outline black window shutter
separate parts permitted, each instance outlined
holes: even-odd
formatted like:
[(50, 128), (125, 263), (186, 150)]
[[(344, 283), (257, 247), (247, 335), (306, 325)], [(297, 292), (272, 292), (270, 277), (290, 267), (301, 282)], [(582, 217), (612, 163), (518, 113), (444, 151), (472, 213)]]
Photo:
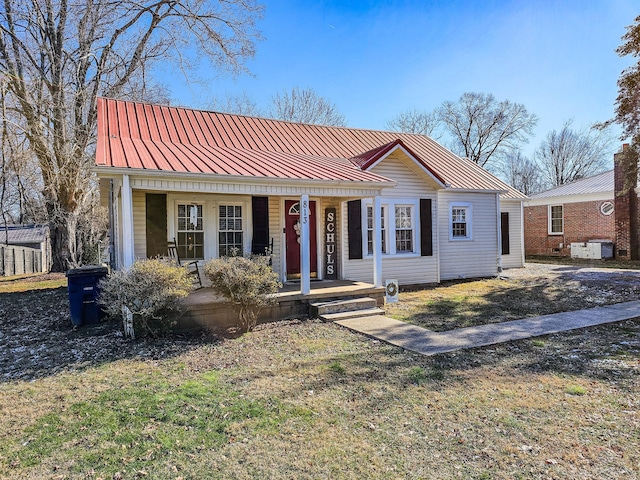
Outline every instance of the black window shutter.
[(506, 255), (510, 253), (509, 230), (509, 212), (501, 212), (501, 246), (502, 254)]
[(166, 194), (161, 194), (145, 193), (146, 215), (146, 253), (148, 258), (152, 258), (161, 255), (163, 256), (167, 254), (167, 213)]
[(270, 246), (269, 237), (269, 222), (268, 197), (258, 197), (254, 196), (252, 199), (252, 220), (253, 228), (252, 253), (258, 255), (265, 255), (266, 249)]
[(362, 244), (362, 220), (361, 201), (359, 200), (348, 201), (348, 237), (349, 259), (363, 259)]
[(421, 256), (433, 256), (432, 226), (432, 199), (420, 199), (420, 234)]

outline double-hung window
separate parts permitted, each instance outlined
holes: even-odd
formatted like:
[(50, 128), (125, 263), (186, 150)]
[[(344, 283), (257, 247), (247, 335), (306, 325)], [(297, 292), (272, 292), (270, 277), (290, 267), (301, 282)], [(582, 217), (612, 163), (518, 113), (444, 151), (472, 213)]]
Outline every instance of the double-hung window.
[(563, 205), (550, 205), (549, 208), (549, 234), (563, 234)]
[(219, 257), (242, 255), (243, 251), (243, 233), (242, 206), (238, 205), (219, 205), (219, 228), (218, 232), (219, 248)]
[[(367, 205), (367, 242), (368, 254), (371, 255), (373, 254), (373, 227), (374, 223), (373, 214), (373, 205)], [(385, 215), (386, 207), (381, 205), (381, 224), (382, 252), (385, 253), (387, 252), (386, 243), (386, 238)]]
[(177, 204), (178, 212), (177, 245), (180, 257), (183, 259), (194, 259), (198, 260), (204, 258), (204, 239), (203, 216), (203, 204)]
[(449, 229), (449, 236), (450, 240), (472, 240), (472, 206), (468, 203), (450, 203), (449, 208), (449, 218), (450, 222)]
[[(381, 242), (381, 250), (384, 255), (403, 255), (416, 253), (417, 231), (419, 221), (417, 217), (418, 207), (417, 203), (407, 199), (399, 199), (385, 198), (380, 206)], [(373, 256), (374, 217), (374, 209), (373, 202), (369, 200), (364, 200), (362, 210), (362, 250), (366, 255)]]
[(414, 224), (414, 205), (395, 205), (395, 233), (396, 253), (412, 253), (414, 250), (413, 244)]

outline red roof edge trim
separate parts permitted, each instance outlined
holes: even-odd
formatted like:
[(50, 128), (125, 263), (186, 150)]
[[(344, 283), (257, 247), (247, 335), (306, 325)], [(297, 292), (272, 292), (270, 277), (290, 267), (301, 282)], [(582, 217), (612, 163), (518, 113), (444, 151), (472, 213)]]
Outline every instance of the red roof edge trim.
[(444, 186), (446, 185), (446, 181), (423, 160), (408, 147), (404, 143), (400, 138), (352, 158), (348, 159), (351, 161), (363, 170), (367, 170), (372, 167), (395, 150), (401, 148), (412, 158), (424, 168), (438, 181)]

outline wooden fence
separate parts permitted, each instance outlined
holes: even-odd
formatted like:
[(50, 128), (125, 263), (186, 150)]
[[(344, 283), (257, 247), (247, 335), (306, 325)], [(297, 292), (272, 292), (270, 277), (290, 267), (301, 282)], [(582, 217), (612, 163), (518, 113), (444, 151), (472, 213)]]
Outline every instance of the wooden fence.
[(0, 276), (9, 276), (42, 272), (42, 253), (39, 249), (9, 245), (0, 245)]

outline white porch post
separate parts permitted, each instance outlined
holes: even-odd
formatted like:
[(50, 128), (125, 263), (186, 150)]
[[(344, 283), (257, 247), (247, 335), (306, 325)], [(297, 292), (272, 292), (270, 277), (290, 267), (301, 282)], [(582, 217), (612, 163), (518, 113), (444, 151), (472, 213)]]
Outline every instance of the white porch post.
[(133, 225), (132, 189), (131, 188), (129, 179), (129, 175), (123, 175), (121, 192), (122, 206), (122, 233), (123, 263), (123, 267), (127, 268), (134, 263), (134, 248)]
[(382, 233), (381, 210), (381, 201), (380, 196), (375, 196), (373, 203), (373, 246), (373, 271), (374, 287), (382, 287)]
[(305, 194), (300, 196), (300, 224), (301, 228), (300, 237), (300, 242), (301, 288), (301, 293), (305, 295), (310, 293), (310, 230), (309, 226), (311, 221), (310, 217), (309, 196)]
[(499, 275), (503, 270), (502, 265), (502, 247), (501, 216), (500, 193), (496, 193), (497, 215), (497, 229), (496, 227), (497, 233), (497, 271)]

